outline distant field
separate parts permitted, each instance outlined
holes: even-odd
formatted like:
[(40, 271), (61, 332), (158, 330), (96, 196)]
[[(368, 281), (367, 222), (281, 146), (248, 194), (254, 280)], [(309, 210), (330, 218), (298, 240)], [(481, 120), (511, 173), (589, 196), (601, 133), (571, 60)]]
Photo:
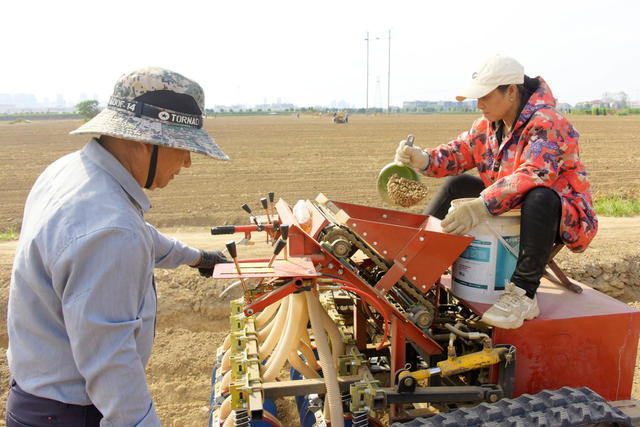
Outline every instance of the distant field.
[[(321, 192), (333, 199), (383, 207), (375, 186), (377, 174), (384, 165), (392, 160), (398, 142), (412, 132), (419, 146), (433, 146), (447, 141), (469, 128), (476, 115), (383, 115), (373, 116), (351, 115), (348, 124), (333, 124), (328, 116), (302, 115), (299, 120), (292, 116), (219, 117), (206, 119), (205, 126), (232, 160), (228, 162), (214, 161), (199, 155), (192, 156), (192, 168), (184, 170), (167, 188), (149, 193), (153, 206), (146, 219), (159, 227), (202, 226), (245, 223), (248, 217), (239, 207), (246, 202), (260, 214), (260, 199), (272, 191), (292, 204), (300, 198), (311, 199)], [(76, 120), (62, 120), (12, 124), (0, 122), (0, 145), (4, 161), (0, 176), (0, 232), (21, 223), (22, 212), (27, 193), (37, 177), (48, 164), (59, 157), (82, 147), (88, 138), (81, 136), (70, 137), (67, 133), (81, 124)], [(571, 120), (581, 134), (580, 143), (581, 156), (589, 174), (594, 192), (613, 192), (623, 188), (640, 189), (640, 116), (571, 116)], [(423, 178), (423, 182), (433, 191), (440, 183), (438, 179)], [(420, 212), (424, 203), (412, 209)]]

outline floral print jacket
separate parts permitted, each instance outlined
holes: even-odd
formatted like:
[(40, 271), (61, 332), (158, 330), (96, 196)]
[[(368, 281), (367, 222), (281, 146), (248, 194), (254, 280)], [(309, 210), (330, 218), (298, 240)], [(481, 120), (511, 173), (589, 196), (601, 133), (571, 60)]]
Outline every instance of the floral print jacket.
[(578, 141), (579, 135), (568, 120), (555, 109), (556, 102), (549, 87), (543, 79), (538, 77), (540, 84), (523, 109), (512, 131), (504, 136), (502, 143), (498, 141), (492, 123), (483, 117), (474, 122), (470, 131), (462, 133), (456, 139), (432, 149), (424, 149), (431, 159), (422, 173), (428, 176), (439, 177), (460, 174), (475, 167), (486, 187), (481, 194), (489, 212), (497, 215), (519, 206), (527, 192), (535, 187), (542, 186), (553, 189), (560, 197), (562, 202), (562, 216), (560, 226), (560, 234), (564, 244), (574, 252), (583, 252), (597, 233), (597, 219), (593, 208), (589, 180), (579, 157)]

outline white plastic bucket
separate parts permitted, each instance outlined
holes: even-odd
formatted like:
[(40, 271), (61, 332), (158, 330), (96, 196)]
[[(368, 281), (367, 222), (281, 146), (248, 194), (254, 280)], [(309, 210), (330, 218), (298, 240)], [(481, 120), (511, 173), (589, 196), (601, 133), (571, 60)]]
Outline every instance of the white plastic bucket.
[[(504, 289), (515, 269), (520, 241), (520, 209), (515, 209), (498, 216), (491, 216), (486, 222), (477, 226), (469, 232), (475, 239), (465, 250), (454, 263), (452, 267), (452, 293), (462, 299), (473, 302), (493, 304)], [(461, 203), (473, 199), (455, 199), (452, 203), (449, 212)], [(507, 249), (506, 245), (512, 247)]]

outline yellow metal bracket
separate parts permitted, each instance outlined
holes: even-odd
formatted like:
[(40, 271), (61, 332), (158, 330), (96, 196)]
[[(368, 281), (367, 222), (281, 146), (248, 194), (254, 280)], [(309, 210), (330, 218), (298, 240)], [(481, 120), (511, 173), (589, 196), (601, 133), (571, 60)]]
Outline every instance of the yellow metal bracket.
[(352, 412), (360, 411), (364, 410), (373, 413), (373, 411), (386, 408), (387, 404), (387, 398), (386, 393), (380, 386), (380, 382), (377, 380), (372, 380), (364, 379), (359, 382), (353, 383), (350, 386), (350, 393), (351, 397), (350, 410)]

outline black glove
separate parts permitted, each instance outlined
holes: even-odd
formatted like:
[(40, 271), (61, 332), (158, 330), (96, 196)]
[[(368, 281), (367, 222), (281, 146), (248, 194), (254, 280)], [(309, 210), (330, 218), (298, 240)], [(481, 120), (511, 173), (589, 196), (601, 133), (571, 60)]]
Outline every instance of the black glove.
[(201, 257), (200, 261), (196, 264), (190, 266), (198, 269), (201, 276), (208, 277), (212, 276), (215, 265), (219, 263), (227, 263), (232, 262), (224, 256), (221, 251), (205, 250), (201, 250)]

